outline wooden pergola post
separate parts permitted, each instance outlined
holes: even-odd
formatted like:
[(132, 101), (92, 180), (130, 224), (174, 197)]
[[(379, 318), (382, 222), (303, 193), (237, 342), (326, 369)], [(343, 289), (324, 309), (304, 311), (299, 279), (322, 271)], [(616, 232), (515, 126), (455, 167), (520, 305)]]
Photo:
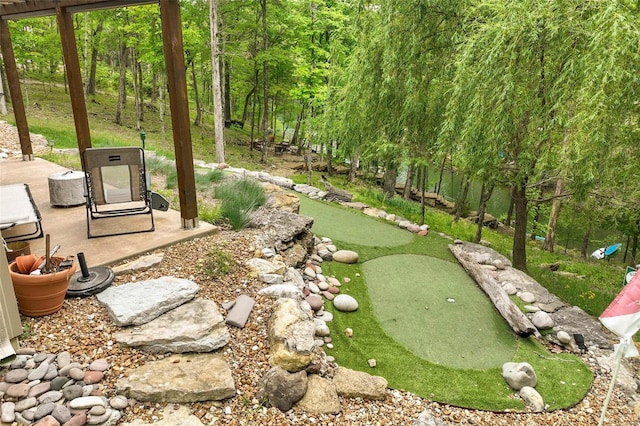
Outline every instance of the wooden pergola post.
[(24, 161), (29, 161), (34, 159), (32, 146), (20, 84), (8, 23), (6, 19), (0, 19), (0, 46), (3, 56), (10, 94), (21, 148), (22, 156)]
[(190, 124), (187, 90), (186, 69), (184, 58), (181, 17), (180, 13), (179, 0), (160, 0), (160, 7), (163, 35), (164, 54), (167, 73), (176, 163), (182, 225), (183, 229), (192, 229), (198, 226), (198, 218)]
[(72, 18), (72, 14), (65, 9), (67, 8), (56, 7), (56, 15), (59, 28), (62, 48), (70, 93), (70, 98), (71, 102), (80, 157), (82, 160), (84, 151), (92, 146), (90, 133), (82, 79)]

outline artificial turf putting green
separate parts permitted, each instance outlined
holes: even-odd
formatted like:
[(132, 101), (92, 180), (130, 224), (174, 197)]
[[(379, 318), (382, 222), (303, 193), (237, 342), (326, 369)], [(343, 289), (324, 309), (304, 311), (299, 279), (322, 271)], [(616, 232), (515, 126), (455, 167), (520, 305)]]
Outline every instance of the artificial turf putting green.
[(436, 258), (411, 254), (399, 254), (366, 261), (362, 266), (367, 287), (375, 317), (386, 333), (417, 355), (434, 363), (460, 368), (485, 369), (499, 367), (506, 362), (511, 361), (516, 351), (516, 339), (506, 322), (496, 314), (494, 307), (488, 298), (459, 265)]
[[(384, 377), (392, 389), (403, 389), (427, 399), (468, 408), (494, 411), (525, 410), (524, 404), (506, 384), (501, 375), (499, 360), (531, 363), (539, 379), (536, 388), (551, 411), (575, 405), (587, 394), (593, 379), (592, 373), (580, 358), (570, 354), (552, 354), (533, 337), (521, 338), (513, 334), (497, 311), (490, 309), (492, 317), (477, 317), (469, 323), (459, 321), (468, 312), (490, 303), (487, 296), (480, 292), (475, 293), (478, 299), (458, 293), (470, 280), (448, 249), (451, 240), (432, 233), (427, 237), (419, 237), (384, 221), (368, 217), (358, 212), (344, 214), (345, 208), (301, 197), (301, 214), (314, 217), (313, 232), (320, 236), (331, 237), (338, 248), (354, 250), (360, 254), (360, 261), (354, 265), (328, 261), (322, 265), (324, 275), (342, 279), (341, 293), (351, 295), (360, 303), (357, 312), (337, 312), (329, 302), (324, 307), (335, 316), (329, 323), (334, 349), (324, 349), (342, 366)], [(438, 312), (424, 325), (407, 324), (391, 328), (379, 318), (385, 315), (402, 316), (424, 310), (426, 305)], [(390, 246), (385, 235), (402, 232), (410, 239), (408, 243)], [(374, 233), (369, 229), (375, 229), (375, 239), (388, 245), (372, 246), (346, 239), (361, 234), (367, 242)], [(474, 361), (487, 363), (485, 367), (461, 367), (462, 347)], [(432, 292), (428, 294), (406, 283), (418, 283), (431, 276), (440, 276), (431, 281)], [(440, 306), (443, 297), (456, 300), (457, 306)], [(370, 368), (368, 359), (376, 359), (377, 367)], [(349, 337), (343, 332), (347, 328), (353, 329), (353, 336)], [(467, 348), (465, 338), (474, 340)], [(503, 360), (511, 350), (512, 359)], [(436, 302), (423, 303), (433, 296)], [(418, 354), (423, 349), (427, 354)]]
[[(413, 242), (413, 236), (406, 231), (396, 227), (392, 227), (387, 224), (351, 209), (312, 200), (306, 197), (300, 197), (300, 214), (312, 216), (314, 219), (313, 232), (319, 235), (331, 235), (340, 240), (366, 246), (373, 246), (386, 247), (403, 245)], [(307, 211), (313, 214), (305, 213)]]

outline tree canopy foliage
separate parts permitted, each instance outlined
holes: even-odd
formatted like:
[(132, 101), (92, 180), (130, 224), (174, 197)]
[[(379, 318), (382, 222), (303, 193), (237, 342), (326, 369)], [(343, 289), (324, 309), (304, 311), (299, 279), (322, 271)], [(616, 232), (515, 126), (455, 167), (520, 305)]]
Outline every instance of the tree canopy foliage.
[[(219, 61), (212, 61), (210, 22), (211, 5), (208, 0), (182, 0), (181, 5), (185, 51), (194, 124), (203, 127), (213, 121), (213, 75), (219, 75), (225, 125), (244, 126), (254, 139), (288, 141), (304, 150), (318, 150), (330, 163), (350, 163), (354, 177), (359, 173), (385, 173), (385, 196), (394, 197), (399, 171), (407, 170), (407, 185), (424, 188), (424, 181), (412, 183), (413, 170), (426, 175), (428, 165), (448, 163), (467, 178), (492, 188), (496, 184), (510, 189), (515, 207), (514, 265), (525, 270), (527, 231), (531, 229), (531, 208), (545, 203), (550, 210), (545, 247), (551, 251), (560, 213), (583, 218), (586, 239), (593, 226), (615, 227), (633, 239), (634, 256), (640, 229), (637, 157), (639, 153), (640, 31), (638, 2), (626, 0), (591, 1), (409, 0), (284, 0), (267, 3), (263, 0), (216, 0)], [(75, 14), (76, 38), (88, 96), (96, 90), (118, 92), (123, 106), (132, 95), (139, 126), (144, 127), (144, 111), (163, 111), (165, 85), (160, 20), (157, 4)], [(54, 16), (11, 21), (13, 45), (22, 76), (52, 82), (64, 81), (61, 50)], [(219, 63), (219, 72), (213, 73), (212, 63)]]

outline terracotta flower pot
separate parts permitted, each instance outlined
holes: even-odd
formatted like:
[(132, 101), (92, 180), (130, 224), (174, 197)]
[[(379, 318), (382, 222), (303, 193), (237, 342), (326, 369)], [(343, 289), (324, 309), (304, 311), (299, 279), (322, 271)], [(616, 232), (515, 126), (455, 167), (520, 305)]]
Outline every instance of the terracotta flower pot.
[[(69, 284), (70, 279), (77, 269), (75, 261), (72, 267), (58, 272), (48, 274), (36, 275), (28, 275), (20, 273), (15, 261), (9, 265), (10, 273), (19, 310), (24, 315), (34, 317), (44, 316), (56, 312), (62, 307)], [(63, 260), (62, 258), (52, 258), (58, 262)]]

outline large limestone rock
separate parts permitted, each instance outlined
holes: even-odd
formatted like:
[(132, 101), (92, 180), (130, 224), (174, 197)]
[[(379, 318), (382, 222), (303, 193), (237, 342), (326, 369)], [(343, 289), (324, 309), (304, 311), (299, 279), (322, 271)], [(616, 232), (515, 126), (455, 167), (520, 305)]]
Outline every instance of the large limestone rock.
[(178, 354), (156, 361), (152, 361), (134, 369), (128, 371), (124, 377), (118, 380), (116, 386), (117, 392), (126, 396), (140, 401), (184, 403), (215, 400), (222, 400), (233, 397), (236, 391), (234, 381), (229, 367), (223, 357), (217, 354)]
[(224, 346), (229, 342), (230, 336), (223, 317), (214, 301), (202, 299), (197, 299), (176, 308), (144, 325), (129, 328), (115, 334), (116, 341), (126, 346), (133, 347), (138, 347), (143, 350), (154, 353), (210, 352)]
[(523, 362), (519, 363), (513, 362), (508, 362), (502, 365), (502, 376), (510, 387), (515, 390), (519, 390), (526, 386), (535, 387), (537, 383), (537, 377), (533, 368), (529, 363)]
[(302, 304), (293, 299), (284, 298), (276, 301), (276, 305), (268, 324), (269, 341), (271, 349), (270, 358), (271, 365), (279, 366), (288, 371), (293, 372), (300, 371), (310, 364), (317, 355), (314, 340), (315, 327), (311, 310), (307, 304)]
[(261, 388), (256, 396), (260, 400), (266, 399), (270, 405), (279, 409), (284, 412), (289, 410), (306, 394), (308, 382), (306, 371), (302, 371), (295, 373), (290, 373), (280, 367), (274, 366), (263, 376)]
[(194, 298), (199, 290), (198, 285), (190, 280), (166, 276), (160, 278), (136, 282), (132, 282), (118, 286), (112, 286), (96, 295), (98, 301), (104, 305), (115, 323), (120, 326), (139, 325), (146, 323)]
[(259, 290), (259, 294), (267, 296), (275, 299), (284, 298), (288, 298), (296, 300), (302, 300), (303, 296), (302, 290), (292, 283), (284, 283), (282, 284), (274, 284)]
[(252, 258), (247, 261), (246, 265), (250, 270), (250, 276), (257, 277), (263, 274), (277, 274), (282, 275), (286, 270), (286, 266), (284, 263), (277, 261), (270, 261), (265, 259), (259, 258)]
[(316, 375), (309, 375), (308, 380), (307, 391), (302, 399), (295, 405), (305, 412), (320, 414), (340, 414), (341, 408), (338, 395), (336, 390), (336, 386), (329, 380)]
[(355, 371), (340, 366), (336, 371), (333, 379), (338, 395), (350, 398), (361, 398), (369, 400), (385, 400), (387, 392), (387, 380), (379, 376), (373, 376), (364, 372)]
[[(305, 257), (310, 254), (313, 248), (313, 235), (311, 231), (311, 227), (313, 223), (313, 218), (292, 213), (263, 206), (251, 214), (249, 227), (260, 229), (261, 233), (256, 237), (258, 246), (263, 247), (273, 247), (284, 259), (292, 258), (286, 262), (291, 266), (298, 267), (304, 264), (304, 259), (300, 259), (301, 256)], [(294, 253), (287, 253), (293, 249)]]

